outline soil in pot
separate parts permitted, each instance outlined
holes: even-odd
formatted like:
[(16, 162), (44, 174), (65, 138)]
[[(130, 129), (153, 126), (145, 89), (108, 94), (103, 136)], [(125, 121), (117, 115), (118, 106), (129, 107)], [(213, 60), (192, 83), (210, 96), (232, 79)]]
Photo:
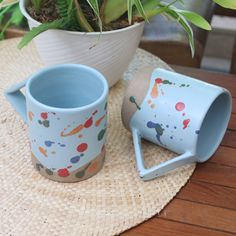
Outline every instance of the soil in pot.
[(27, 7), (26, 6), (27, 11), (32, 18), (39, 22), (44, 23), (52, 21), (59, 18), (59, 16), (58, 12), (56, 8), (55, 1), (53, 0), (46, 1), (44, 0), (41, 3), (41, 7), (39, 11), (40, 12), (36, 12), (32, 3), (32, 1), (29, 1), (29, 3)]
[[(56, 1), (54, 0), (42, 0), (40, 9), (37, 13), (33, 6), (32, 0), (30, 0), (28, 6), (26, 6), (26, 9), (30, 16), (37, 21), (43, 23), (49, 22), (60, 18), (59, 11), (58, 7), (56, 5)], [(97, 19), (97, 18), (92, 10), (89, 6), (85, 1), (81, 1), (80, 5), (82, 9), (84, 15), (88, 21), (95, 31), (99, 32), (100, 30), (98, 26)], [(127, 19), (127, 14), (125, 14), (117, 20), (106, 25), (103, 25), (103, 31), (109, 31), (124, 28), (129, 26), (128, 17)], [(77, 28), (70, 29), (68, 30), (83, 31), (78, 26)], [(135, 19), (136, 23), (142, 21), (142, 19)]]

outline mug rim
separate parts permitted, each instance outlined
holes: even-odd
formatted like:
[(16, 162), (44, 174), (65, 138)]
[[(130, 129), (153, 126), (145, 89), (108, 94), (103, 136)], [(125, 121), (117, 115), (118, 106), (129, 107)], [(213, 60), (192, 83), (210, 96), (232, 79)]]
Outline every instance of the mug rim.
[[(61, 65), (56, 65), (47, 67), (42, 69), (31, 75), (28, 79), (26, 83), (26, 97), (27, 97), (36, 104), (44, 109), (60, 112), (74, 112), (86, 110), (94, 107), (101, 103), (105, 99), (108, 94), (108, 90), (109, 90), (107, 81), (103, 75), (97, 70), (91, 67), (85, 65), (79, 64), (59, 64)], [(76, 69), (84, 69), (90, 72), (96, 76), (101, 82), (103, 85), (103, 91), (99, 98), (97, 99), (93, 102), (79, 107), (69, 108), (63, 108), (51, 106), (45, 104), (39, 101), (31, 95), (30, 87), (33, 81), (37, 80), (40, 76), (50, 71), (56, 70), (58, 69), (62, 69), (64, 68), (69, 69), (67, 68)]]
[[(229, 100), (228, 107), (229, 107), (229, 111), (227, 115), (226, 113), (226, 121), (223, 129), (220, 136), (218, 137), (218, 141), (216, 142), (214, 147), (212, 147), (212, 149), (207, 155), (206, 153), (204, 158), (198, 158), (197, 163), (198, 162), (201, 163), (206, 161), (212, 157), (212, 156), (216, 151), (220, 144), (221, 143), (226, 131), (227, 131), (228, 124), (231, 116), (232, 106), (232, 96), (229, 90), (226, 89), (217, 85), (213, 85), (220, 89), (215, 95), (212, 99), (212, 100), (208, 107), (202, 115), (200, 121), (200, 125), (199, 129), (200, 131), (202, 127), (205, 120), (210, 109), (218, 98), (223, 95), (226, 95)], [(194, 154), (198, 157), (198, 146), (200, 141), (200, 137), (198, 134), (194, 147)]]

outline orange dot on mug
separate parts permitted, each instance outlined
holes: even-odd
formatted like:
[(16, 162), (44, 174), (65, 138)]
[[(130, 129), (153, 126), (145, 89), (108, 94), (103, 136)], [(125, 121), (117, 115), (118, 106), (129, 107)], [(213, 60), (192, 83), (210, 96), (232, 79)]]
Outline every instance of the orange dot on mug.
[(96, 171), (99, 165), (99, 161), (96, 161), (94, 162), (89, 166), (88, 171), (90, 173), (92, 173)]

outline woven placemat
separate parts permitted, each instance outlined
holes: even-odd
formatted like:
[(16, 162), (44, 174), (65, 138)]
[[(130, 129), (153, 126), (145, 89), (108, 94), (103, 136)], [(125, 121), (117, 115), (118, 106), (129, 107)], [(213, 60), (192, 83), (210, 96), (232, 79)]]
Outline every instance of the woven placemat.
[[(125, 87), (125, 82), (121, 81), (114, 87), (110, 91), (107, 153), (104, 168), (95, 176), (85, 181), (68, 184), (53, 182), (39, 175), (34, 169), (30, 160), (30, 151), (27, 136), (27, 127), (6, 100), (3, 95), (3, 91), (11, 85), (22, 80), (43, 66), (33, 44), (20, 51), (16, 47), (19, 38), (0, 42), (0, 49), (0, 140), (0, 177), (1, 183), (0, 192), (1, 204), (0, 235), (20, 235), (24, 236), (41, 235), (59, 236), (63, 235), (103, 235), (101, 236), (118, 234), (138, 224), (159, 213), (163, 208), (176, 194), (189, 178), (195, 168), (194, 164), (180, 168), (172, 173), (149, 182), (143, 182), (139, 177), (135, 167), (134, 153), (131, 136), (122, 126), (120, 114), (121, 105)], [(142, 50), (138, 49), (135, 57), (124, 77), (126, 79), (131, 79), (133, 74), (141, 65), (154, 65), (165, 68), (170, 69), (163, 61)], [(175, 154), (152, 144), (145, 142), (143, 146), (147, 166), (171, 159)]]

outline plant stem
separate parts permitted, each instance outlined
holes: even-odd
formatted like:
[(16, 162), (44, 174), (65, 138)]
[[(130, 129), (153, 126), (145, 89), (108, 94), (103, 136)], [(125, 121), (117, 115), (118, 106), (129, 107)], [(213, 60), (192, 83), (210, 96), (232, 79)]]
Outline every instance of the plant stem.
[(107, 0), (103, 0), (102, 4), (100, 8), (100, 17), (103, 24), (104, 22), (104, 15), (105, 7), (107, 3)]
[(76, 8), (76, 16), (78, 24), (80, 25), (83, 30), (85, 30), (85, 32), (94, 32), (93, 28), (91, 26), (84, 15), (79, 3), (79, 0), (74, 0)]

